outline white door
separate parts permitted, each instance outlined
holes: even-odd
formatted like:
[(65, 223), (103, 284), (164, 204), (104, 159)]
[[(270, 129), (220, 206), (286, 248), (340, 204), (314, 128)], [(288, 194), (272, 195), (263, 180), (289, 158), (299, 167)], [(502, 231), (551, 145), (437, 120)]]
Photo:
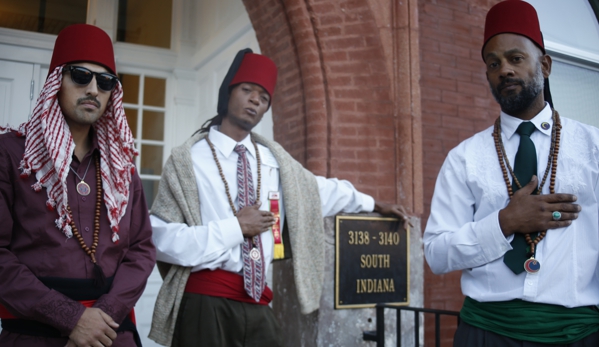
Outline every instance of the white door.
[(0, 60), (0, 125), (4, 126), (9, 125), (15, 128), (20, 124), (28, 120), (33, 108), (34, 102), (37, 98), (39, 91), (40, 67), (36, 64), (24, 63)]

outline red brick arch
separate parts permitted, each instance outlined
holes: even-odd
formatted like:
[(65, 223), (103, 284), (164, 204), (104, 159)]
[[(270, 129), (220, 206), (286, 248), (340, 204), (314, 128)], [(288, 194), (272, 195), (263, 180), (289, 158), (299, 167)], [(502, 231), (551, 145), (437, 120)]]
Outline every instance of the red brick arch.
[[(413, 169), (420, 170), (419, 151), (419, 107), (401, 113), (399, 105), (407, 100), (397, 101), (398, 92), (411, 84), (398, 85), (399, 73), (395, 61), (398, 56), (394, 49), (398, 39), (397, 32), (401, 32), (394, 14), (404, 14), (408, 6), (397, 5), (395, 1), (355, 0), (243, 0), (256, 33), (262, 52), (273, 59), (279, 68), (279, 77), (273, 105), (275, 139), (310, 170), (317, 174), (348, 179), (359, 189), (385, 201), (402, 203), (419, 213), (421, 209), (421, 173), (414, 175)], [(403, 122), (404, 117), (411, 120), (407, 123)]]
[(371, 195), (378, 200), (401, 203), (418, 217), (422, 212), (422, 151), (420, 97), (420, 61), (418, 41), (418, 0), (243, 0), (255, 31), (262, 53), (272, 58), (279, 68), (278, 82), (272, 105), (275, 140), (281, 144), (308, 169), (316, 174), (350, 180), (358, 189)]
[[(312, 171), (319, 174), (349, 179), (359, 188), (378, 199), (402, 203), (426, 223), (437, 174), (448, 151), (464, 139), (491, 124), (499, 111), (488, 90), (480, 55), (480, 49), (485, 14), (498, 0), (244, 0), (263, 53), (272, 57), (280, 68), (279, 83), (273, 106), (275, 138)], [(434, 275), (425, 265), (425, 307), (459, 310), (463, 301), (460, 289), (458, 272), (440, 276)], [(442, 334), (443, 346), (450, 346), (455, 320), (448, 318)], [(427, 325), (427, 347), (432, 340), (433, 326)]]

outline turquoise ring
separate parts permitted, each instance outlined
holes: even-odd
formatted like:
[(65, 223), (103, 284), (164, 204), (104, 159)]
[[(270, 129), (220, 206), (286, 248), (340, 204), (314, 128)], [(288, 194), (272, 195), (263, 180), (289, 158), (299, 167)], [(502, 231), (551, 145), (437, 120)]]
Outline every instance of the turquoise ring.
[(552, 214), (552, 219), (555, 221), (559, 221), (561, 219), (562, 215), (559, 211), (554, 211)]

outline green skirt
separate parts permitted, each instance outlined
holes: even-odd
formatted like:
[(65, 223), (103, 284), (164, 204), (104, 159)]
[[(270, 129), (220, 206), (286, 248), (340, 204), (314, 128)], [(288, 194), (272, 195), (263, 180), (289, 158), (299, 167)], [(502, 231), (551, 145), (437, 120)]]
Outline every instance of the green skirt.
[(473, 326), (518, 340), (549, 344), (568, 344), (578, 341), (599, 330), (599, 311), (595, 308), (590, 306), (571, 308), (555, 305), (528, 302), (521, 300), (516, 300), (501, 302), (479, 302), (467, 296), (459, 316), (463, 321)]

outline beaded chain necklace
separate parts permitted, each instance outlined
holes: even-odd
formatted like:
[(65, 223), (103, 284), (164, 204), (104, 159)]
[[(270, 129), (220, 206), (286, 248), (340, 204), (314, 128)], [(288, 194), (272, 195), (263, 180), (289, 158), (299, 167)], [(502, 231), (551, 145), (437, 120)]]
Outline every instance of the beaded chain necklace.
[[(561, 130), (561, 123), (558, 112), (554, 110), (552, 117), (554, 125), (552, 130), (551, 145), (549, 152), (547, 166), (542, 180), (537, 190), (537, 194), (540, 195), (549, 173), (551, 171), (549, 190), (551, 194), (555, 194), (555, 185)], [(498, 116), (494, 126), (493, 134), (496, 150), (500, 165), (502, 169), (504, 181), (507, 188), (509, 197), (513, 197), (513, 190), (509, 180), (508, 171), (519, 190), (522, 186), (518, 180), (507, 158), (501, 136), (501, 120)], [(533, 241), (530, 234), (525, 234), (525, 239), (530, 248), (531, 258), (525, 262), (525, 269), (530, 262), (535, 262), (535, 265), (538, 265), (538, 261), (534, 259), (535, 247), (546, 235), (546, 231), (542, 231)]]
[[(236, 209), (234, 205), (232, 197), (231, 198), (229, 187), (225, 177), (221, 166), (216, 153), (214, 146), (208, 137), (205, 137), (206, 140), (211, 150), (212, 154), (217, 166), (220, 176), (224, 184), (229, 203), (235, 217), (238, 211)], [(252, 138), (251, 141), (254, 147), (256, 152), (257, 166), (257, 171), (258, 175), (257, 179), (256, 200), (254, 201), (260, 201), (261, 177), (261, 161), (260, 154), (258, 150), (256, 142)]]
[(94, 222), (93, 241), (91, 247), (87, 246), (83, 238), (79, 232), (75, 224), (70, 206), (67, 204), (67, 209), (70, 219), (70, 225), (73, 234), (80, 244), (81, 247), (90, 258), (94, 266), (95, 277), (94, 284), (97, 288), (103, 286), (105, 282), (105, 276), (100, 266), (97, 262), (95, 255), (99, 241), (100, 219), (101, 207), (103, 190), (102, 189), (101, 173), (98, 156), (94, 155), (96, 170), (96, 185), (97, 189)]

